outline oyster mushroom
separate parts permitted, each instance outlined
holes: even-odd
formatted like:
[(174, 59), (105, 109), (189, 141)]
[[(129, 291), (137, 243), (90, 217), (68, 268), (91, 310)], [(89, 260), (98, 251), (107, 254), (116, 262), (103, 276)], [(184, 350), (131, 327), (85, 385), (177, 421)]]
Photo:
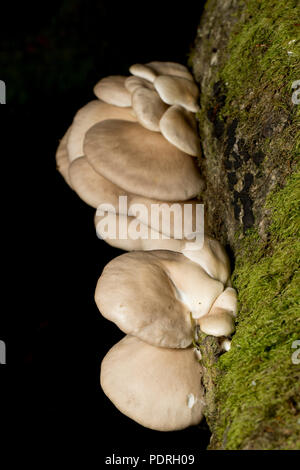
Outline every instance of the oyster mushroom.
[(148, 428), (160, 431), (170, 431), (179, 430), (199, 423), (203, 417), (203, 412), (205, 404), (203, 388), (201, 384), (202, 369), (194, 355), (192, 348), (176, 350), (156, 347), (143, 342), (136, 337), (127, 336), (111, 348), (104, 358), (101, 365), (100, 381), (102, 389), (107, 396), (121, 412), (138, 423)]
[(95, 300), (98, 307), (103, 316), (116, 324), (124, 333), (137, 336), (142, 340), (159, 347), (184, 348), (190, 345), (193, 339), (193, 330), (190, 316), (197, 318), (207, 315), (218, 296), (222, 293), (224, 288), (222, 283), (210, 277), (202, 268), (179, 253), (168, 251), (160, 250), (156, 251), (126, 253), (116, 258), (106, 265), (98, 281), (95, 293)]
[(103, 176), (126, 191), (150, 198), (167, 201), (183, 201), (197, 196), (204, 187), (204, 183), (200, 175), (194, 159), (167, 142), (161, 134), (150, 131), (137, 123), (119, 120), (107, 120), (96, 124), (87, 131), (84, 142), (84, 154), (93, 168)]

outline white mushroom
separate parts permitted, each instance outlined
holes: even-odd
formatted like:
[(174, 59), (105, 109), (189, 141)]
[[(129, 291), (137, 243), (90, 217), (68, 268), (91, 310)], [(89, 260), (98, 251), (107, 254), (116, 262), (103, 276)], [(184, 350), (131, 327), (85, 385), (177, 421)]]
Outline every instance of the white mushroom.
[(185, 110), (182, 106), (174, 105), (167, 109), (167, 110), (163, 115), (159, 123), (159, 127), (162, 134), (169, 142), (184, 152), (192, 156), (200, 156), (201, 154), (200, 140), (197, 131), (197, 127), (195, 115), (189, 111)]
[(205, 404), (203, 388), (201, 384), (202, 368), (194, 356), (191, 348), (178, 350), (155, 347), (145, 343), (134, 337), (127, 336), (110, 349), (104, 358), (101, 365), (100, 383), (104, 392), (108, 397), (121, 412), (143, 426), (160, 431), (170, 431), (179, 430), (199, 423), (203, 417), (203, 412)]
[(109, 119), (116, 119), (130, 121), (136, 121), (132, 108), (123, 108), (112, 105), (100, 100), (93, 100), (79, 110), (75, 115), (68, 137), (67, 144), (70, 162), (84, 155), (83, 144), (85, 135), (89, 128), (90, 128), (97, 123)]
[(157, 92), (148, 88), (142, 86), (137, 88), (132, 94), (132, 107), (134, 111), (138, 121), (142, 126), (152, 131), (160, 132), (160, 128), (159, 124), (162, 117), (168, 107), (160, 98)]
[(91, 127), (86, 134), (84, 142), (84, 154), (95, 170), (110, 181), (129, 192), (155, 199), (169, 201), (183, 201), (197, 196), (203, 188), (204, 184), (194, 159), (167, 142), (162, 135), (156, 132), (152, 132), (136, 123), (118, 120), (106, 120)]
[(56, 161), (57, 169), (63, 177), (67, 184), (72, 188), (72, 187), (68, 172), (70, 162), (68, 153), (67, 144), (68, 138), (70, 133), (71, 127), (70, 127), (60, 141), (59, 145), (56, 152)]
[(193, 82), (185, 78), (175, 76), (165, 75), (161, 75), (156, 78), (154, 82), (154, 86), (159, 95), (164, 102), (170, 105), (179, 105), (187, 109), (188, 111), (197, 112), (199, 108), (197, 101), (199, 95), (199, 91), (197, 85)]
[(154, 90), (154, 87), (152, 83), (148, 80), (139, 77), (133, 76), (131, 76), (127, 78), (125, 82), (125, 88), (132, 94), (137, 88), (142, 87), (152, 90)]
[(127, 253), (116, 258), (106, 265), (98, 281), (95, 293), (95, 300), (98, 307), (103, 316), (116, 324), (123, 332), (136, 336), (149, 343), (161, 347), (184, 348), (190, 345), (193, 339), (193, 331), (190, 317), (191, 313), (195, 319), (207, 314), (216, 299), (223, 290), (223, 284), (212, 278), (198, 265), (185, 258), (182, 254), (170, 251), (155, 251)]
[(96, 84), (94, 88), (94, 92), (97, 97), (105, 102), (116, 106), (125, 107), (131, 107), (131, 95), (125, 87), (125, 82), (128, 77), (122, 76), (117, 75), (115, 76), (110, 76), (102, 79)]
[(233, 333), (234, 329), (234, 318), (237, 312), (237, 295), (235, 289), (228, 287), (222, 293), (215, 301), (207, 315), (199, 319), (200, 330), (209, 335), (218, 337), (223, 336), (229, 336)]

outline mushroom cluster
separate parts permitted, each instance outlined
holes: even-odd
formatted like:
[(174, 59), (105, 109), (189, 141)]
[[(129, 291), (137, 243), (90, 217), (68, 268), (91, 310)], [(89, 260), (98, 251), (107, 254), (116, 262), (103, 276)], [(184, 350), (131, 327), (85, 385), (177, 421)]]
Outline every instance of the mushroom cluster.
[[(197, 166), (197, 158), (202, 156), (195, 115), (198, 109), (198, 88), (187, 68), (183, 65), (171, 62), (152, 62), (145, 64), (136, 64), (130, 67), (130, 76), (111, 76), (100, 80), (93, 89), (97, 98), (79, 110), (57, 149), (56, 158), (58, 169), (66, 181), (82, 200), (96, 209), (105, 206), (105, 211), (113, 215), (117, 223), (124, 221), (125, 233), (105, 237), (105, 212), (97, 210), (95, 221), (98, 236), (114, 246), (130, 252), (115, 258), (104, 269), (97, 283), (95, 301), (102, 315), (120, 328), (127, 335), (107, 353), (101, 364), (101, 385), (105, 393), (120, 411), (144, 426), (161, 431), (182, 429), (201, 421), (205, 404), (201, 383), (202, 369), (198, 354), (193, 345), (197, 328), (209, 335), (223, 338), (233, 334), (237, 304), (236, 291), (231, 287), (229, 258), (221, 244), (206, 233), (202, 242), (189, 243), (190, 235), (197, 230), (196, 210), (184, 214), (191, 233), (183, 231), (184, 221), (176, 216), (188, 203), (193, 210), (197, 205), (197, 197), (203, 191), (205, 184)], [(156, 204), (172, 209), (173, 217), (166, 237), (163, 213), (154, 221), (133, 208), (142, 206), (150, 210)], [(145, 236), (136, 238), (129, 230), (130, 223), (136, 223)], [(128, 201), (125, 208), (119, 203), (123, 196)], [(182, 235), (178, 237), (178, 228)]]

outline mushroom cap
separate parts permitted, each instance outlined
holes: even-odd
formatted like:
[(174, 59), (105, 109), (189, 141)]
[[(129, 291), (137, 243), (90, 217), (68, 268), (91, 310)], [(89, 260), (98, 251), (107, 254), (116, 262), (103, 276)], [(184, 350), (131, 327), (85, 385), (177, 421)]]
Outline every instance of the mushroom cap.
[(193, 336), (190, 314), (197, 317), (207, 314), (216, 298), (223, 290), (223, 284), (209, 277), (199, 266), (187, 259), (180, 253), (169, 251), (157, 250), (159, 251), (127, 253), (116, 258), (106, 265), (98, 281), (95, 293), (95, 300), (98, 307), (103, 316), (116, 324), (124, 332), (138, 337), (144, 341), (159, 347), (184, 348), (191, 344)]
[(56, 165), (57, 169), (63, 177), (67, 184), (73, 189), (70, 180), (68, 171), (70, 162), (68, 153), (67, 144), (68, 138), (70, 133), (71, 127), (69, 127), (67, 131), (63, 137), (60, 141), (56, 152)]
[(165, 75), (161, 75), (156, 78), (154, 82), (154, 86), (159, 95), (164, 102), (170, 105), (179, 105), (187, 109), (188, 111), (197, 112), (199, 108), (197, 101), (199, 95), (199, 91), (197, 85), (193, 82), (185, 78), (175, 76)]
[(152, 90), (154, 90), (154, 87), (152, 83), (148, 80), (140, 77), (135, 76), (131, 76), (126, 79), (125, 84), (125, 88), (132, 94), (137, 88), (142, 87)]
[(160, 126), (159, 124), (162, 117), (168, 107), (160, 98), (157, 92), (148, 88), (144, 87), (136, 88), (132, 95), (132, 107), (134, 111), (138, 121), (142, 126), (152, 131), (160, 132)]
[(232, 334), (234, 330), (234, 322), (233, 318), (236, 316), (237, 310), (237, 295), (236, 290), (228, 286), (217, 298), (213, 304), (208, 314), (204, 317), (199, 320), (200, 329), (205, 333), (210, 335), (217, 336), (228, 336)]
[(201, 266), (211, 277), (220, 281), (225, 285), (229, 281), (231, 272), (230, 269), (230, 262), (225, 249), (220, 243), (209, 235), (205, 234), (202, 246), (198, 246), (196, 240), (191, 248), (191, 242), (185, 242), (180, 251), (188, 258)]
[[(182, 240), (172, 238), (168, 239), (162, 239), (162, 234), (139, 221), (136, 217), (124, 215), (125, 214), (116, 214), (116, 236), (112, 237), (108, 234), (104, 232), (103, 224), (100, 223), (106, 215), (101, 216), (96, 213), (94, 220), (97, 234), (97, 235), (104, 240), (110, 245), (126, 251), (135, 251), (166, 250), (177, 252), (179, 252), (182, 245)], [(137, 230), (147, 234), (147, 238), (142, 238), (132, 239), (129, 229), (131, 223), (139, 224)], [(122, 223), (126, 227), (125, 232), (125, 236), (121, 238), (119, 231), (119, 227)]]
[(182, 77), (191, 81), (194, 81), (193, 77), (186, 67), (181, 64), (173, 62), (167, 62), (153, 61), (146, 64), (135, 64), (131, 66), (129, 70), (133, 75), (142, 78), (154, 83), (155, 78), (160, 75), (168, 75)]
[(138, 423), (148, 428), (160, 431), (168, 431), (179, 430), (199, 423), (203, 417), (204, 401), (204, 392), (201, 384), (202, 374), (202, 367), (198, 362), (191, 348), (178, 350), (155, 347), (145, 343), (134, 337), (127, 336), (110, 349), (104, 358), (101, 365), (100, 383), (103, 390), (107, 396), (121, 412)]
[(117, 75), (115, 76), (109, 76), (100, 80), (94, 87), (94, 93), (97, 97), (105, 102), (116, 106), (123, 107), (131, 107), (131, 95), (125, 87), (125, 82), (128, 77), (124, 76)]
[(187, 79), (191, 81), (194, 81), (192, 74), (188, 71), (187, 67), (181, 64), (173, 62), (167, 62), (153, 61), (146, 64), (146, 66), (152, 70), (158, 75), (168, 75), (180, 77)]
[(116, 119), (130, 121), (136, 121), (132, 108), (121, 108), (104, 102), (100, 100), (93, 100), (79, 110), (75, 115), (68, 138), (68, 149), (70, 162), (84, 155), (83, 144), (85, 135), (89, 128), (90, 128), (95, 124), (103, 121), (107, 119)]
[(95, 125), (87, 131), (84, 143), (84, 153), (96, 171), (115, 184), (129, 192), (155, 199), (169, 201), (181, 201), (193, 198), (203, 189), (204, 184), (194, 160), (166, 141), (162, 135), (148, 130), (136, 123), (118, 120), (106, 120)]
[(145, 79), (146, 80), (152, 82), (154, 81), (157, 75), (151, 68), (143, 64), (133, 64), (129, 69), (130, 73), (134, 76)]
[(209, 314), (203, 317), (198, 320), (201, 331), (208, 335), (218, 337), (225, 336), (229, 336), (233, 333), (234, 329), (234, 323), (232, 315), (225, 310), (220, 308), (215, 307), (213, 314)]
[(233, 316), (235, 317), (237, 314), (237, 293), (235, 289), (230, 287), (227, 287), (218, 297), (214, 303), (212, 307), (212, 312), (214, 308), (221, 308), (225, 310)]
[(104, 203), (110, 204), (117, 208), (118, 201), (118, 197), (126, 194), (125, 192), (109, 181), (94, 170), (89, 163), (86, 157), (79, 157), (70, 164), (69, 171), (69, 175), (71, 183), (75, 191), (82, 200), (89, 205), (96, 208), (101, 204)]
[(200, 156), (201, 154), (200, 140), (197, 131), (195, 115), (181, 106), (177, 105), (170, 106), (163, 115), (159, 123), (159, 127), (162, 134), (169, 142), (184, 152), (192, 156)]

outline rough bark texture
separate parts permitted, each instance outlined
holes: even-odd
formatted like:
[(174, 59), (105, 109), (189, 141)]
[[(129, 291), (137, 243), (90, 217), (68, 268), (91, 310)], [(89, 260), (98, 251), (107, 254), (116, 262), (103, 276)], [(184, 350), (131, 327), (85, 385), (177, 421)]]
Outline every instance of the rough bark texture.
[(299, 366), (292, 357), (296, 342), (300, 337), (299, 287), (299, 135), (297, 140), (300, 106), (292, 102), (292, 83), (300, 79), (299, 56), (299, 9), (297, 0), (208, 0), (198, 29), (194, 47), (190, 56), (190, 64), (201, 90), (199, 119), (199, 128), (204, 153), (200, 165), (207, 182), (206, 191), (201, 197), (205, 205), (208, 228), (228, 249), (232, 256), (233, 282), (239, 293), (239, 309), (236, 328), (230, 351), (220, 356), (215, 339), (201, 338), (200, 345), (206, 373), (203, 381), (207, 391), (207, 420), (212, 432), (210, 449), (300, 449)]

